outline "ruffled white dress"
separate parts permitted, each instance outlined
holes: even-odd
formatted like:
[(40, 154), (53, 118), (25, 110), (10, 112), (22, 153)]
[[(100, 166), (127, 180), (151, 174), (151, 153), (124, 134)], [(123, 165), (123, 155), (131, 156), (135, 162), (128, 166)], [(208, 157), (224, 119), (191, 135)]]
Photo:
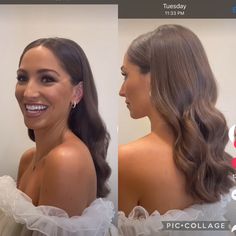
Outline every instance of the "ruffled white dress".
[(193, 230), (195, 231), (173, 230), (166, 230), (162, 228), (164, 228), (163, 221), (200, 221), (228, 221), (223, 217), (226, 211), (226, 207), (230, 200), (230, 193), (229, 195), (222, 197), (220, 201), (215, 203), (209, 204), (196, 204), (189, 207), (183, 210), (170, 210), (161, 216), (158, 211), (154, 211), (151, 215), (141, 206), (136, 206), (131, 212), (127, 218), (123, 212), (118, 212), (118, 230), (120, 236), (231, 236), (235, 235), (229, 230), (225, 231)]
[(21, 191), (17, 189), (15, 181), (9, 176), (0, 177), (0, 235), (3, 236), (67, 236), (101, 236), (108, 235), (115, 230), (111, 223), (114, 214), (113, 205), (111, 201), (104, 200), (100, 198), (95, 200), (88, 208), (86, 208), (81, 216), (77, 216), (69, 217), (67, 213), (63, 210), (52, 206), (34, 206), (30, 198)]

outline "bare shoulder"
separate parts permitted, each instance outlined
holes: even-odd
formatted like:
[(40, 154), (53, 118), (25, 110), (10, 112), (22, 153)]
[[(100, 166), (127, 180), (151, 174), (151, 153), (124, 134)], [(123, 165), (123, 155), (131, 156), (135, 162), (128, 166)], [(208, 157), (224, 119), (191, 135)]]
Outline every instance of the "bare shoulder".
[(134, 177), (134, 179), (136, 178), (134, 175), (137, 168), (137, 163), (139, 160), (140, 154), (139, 150), (140, 148), (135, 142), (124, 145), (120, 145), (118, 151), (118, 162), (119, 170), (118, 168), (119, 174), (119, 178), (125, 178), (125, 179)]
[(65, 168), (66, 166), (70, 166), (75, 168), (79, 168), (84, 167), (91, 164), (92, 157), (86, 145), (81, 141), (71, 142), (67, 142), (63, 143), (52, 150), (51, 151), (51, 152), (47, 155), (46, 164), (45, 168), (47, 165), (55, 165), (55, 167), (61, 167)]
[(124, 179), (125, 183), (127, 180), (131, 181), (131, 185), (133, 184), (132, 181), (137, 182), (139, 179), (142, 180), (142, 174), (140, 171), (140, 167), (142, 166), (143, 158), (145, 155), (145, 148), (143, 144), (143, 141), (139, 140), (137, 140), (130, 143), (124, 145), (120, 145), (118, 151), (118, 162), (119, 170), (118, 168), (119, 178), (120, 180)]
[[(125, 175), (134, 175), (135, 179), (139, 179), (140, 183), (147, 187), (147, 186), (158, 185), (162, 186), (164, 182), (165, 183), (169, 181), (176, 175), (178, 171), (173, 158), (173, 150), (172, 146), (164, 142), (157, 137), (150, 135), (146, 136), (125, 145), (120, 146), (119, 151), (119, 168), (122, 168), (118, 171)], [(166, 167), (168, 167), (168, 172), (166, 168)]]
[(90, 152), (84, 143), (80, 141), (67, 141), (52, 150), (45, 159), (44, 172), (41, 187), (39, 205), (50, 205), (58, 207), (65, 210), (70, 216), (76, 215), (80, 215), (85, 208), (96, 198), (96, 173)]
[[(148, 156), (149, 158), (152, 151), (153, 153), (153, 145), (148, 138), (148, 137), (145, 136), (145, 137), (139, 139), (131, 142), (127, 144), (119, 146), (119, 167), (124, 168), (140, 169), (139, 168), (139, 164), (143, 165), (142, 164)], [(154, 146), (156, 146), (155, 143)], [(129, 168), (128, 166), (129, 164)]]
[(27, 150), (22, 154), (20, 161), (20, 164), (24, 166), (25, 165), (29, 164), (29, 163), (32, 159), (33, 156), (35, 152), (35, 148), (31, 148)]
[(22, 154), (19, 165), (18, 170), (17, 182), (19, 182), (20, 179), (23, 174), (30, 164), (34, 155), (35, 151), (35, 148), (31, 148), (27, 150)]
[[(176, 167), (173, 156), (173, 149), (172, 145), (153, 135), (149, 135), (135, 141), (119, 147), (119, 153), (119, 205), (119, 209), (123, 211), (128, 215), (133, 208), (135, 206), (139, 204), (145, 207), (148, 211), (150, 213), (157, 209), (162, 213), (164, 213), (170, 209), (181, 209), (187, 206), (191, 203), (191, 199), (185, 192), (185, 179), (183, 173)], [(174, 200), (170, 198), (174, 196)]]
[(137, 140), (136, 140), (124, 145), (120, 145), (119, 148), (119, 159), (122, 161), (127, 161), (128, 158), (134, 158), (139, 156), (142, 155), (143, 152), (145, 152), (145, 146), (146, 140), (142, 138)]
[(91, 155), (88, 149), (84, 143), (80, 141), (76, 142), (66, 142), (60, 145), (54, 149), (50, 152), (45, 160), (44, 175), (49, 176), (47, 175), (54, 176), (58, 180), (62, 179), (64, 183), (71, 182), (75, 180), (79, 183), (78, 179), (83, 180), (83, 183), (88, 183), (90, 179), (94, 179), (95, 174), (95, 169)]
[(140, 144), (140, 139), (131, 143), (124, 145), (119, 145), (118, 174), (118, 182), (119, 188), (118, 195), (119, 203), (118, 201), (119, 210), (123, 211), (127, 216), (133, 208), (138, 204), (139, 200), (142, 195), (144, 186), (142, 183), (144, 178), (143, 173), (141, 168), (142, 164), (143, 148)]
[[(151, 136), (147, 135), (147, 136), (141, 138), (125, 145), (121, 145), (119, 148), (119, 180), (126, 185), (127, 180), (129, 180), (131, 185), (137, 185), (137, 181), (139, 183), (138, 187), (140, 192), (146, 191), (147, 187), (152, 188), (152, 186), (159, 187), (161, 188), (163, 184), (169, 181), (177, 174), (177, 169), (174, 162), (173, 157), (173, 152), (172, 148), (167, 145), (159, 140), (155, 139)], [(168, 167), (168, 171), (167, 171), (166, 167)]]

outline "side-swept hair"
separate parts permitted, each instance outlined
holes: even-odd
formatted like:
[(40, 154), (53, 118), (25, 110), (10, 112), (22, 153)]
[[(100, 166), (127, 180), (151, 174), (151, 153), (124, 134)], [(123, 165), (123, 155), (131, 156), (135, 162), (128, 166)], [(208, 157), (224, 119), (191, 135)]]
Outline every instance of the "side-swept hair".
[(179, 25), (163, 25), (153, 31), (140, 36), (133, 41), (129, 47), (127, 53), (129, 61), (138, 66), (143, 74), (150, 72), (151, 76), (151, 98), (156, 109), (163, 117), (172, 128), (175, 136), (175, 140), (173, 148), (174, 152), (174, 160), (177, 168), (183, 172), (186, 178), (186, 191), (191, 194), (194, 198), (202, 200), (204, 202), (214, 202), (220, 199), (221, 194), (227, 193), (234, 183), (230, 176), (234, 171), (229, 162), (230, 157), (224, 150), (228, 140), (228, 130), (224, 116), (215, 106), (217, 98), (217, 88), (215, 79), (210, 67), (205, 51), (200, 41), (196, 35), (188, 29)]

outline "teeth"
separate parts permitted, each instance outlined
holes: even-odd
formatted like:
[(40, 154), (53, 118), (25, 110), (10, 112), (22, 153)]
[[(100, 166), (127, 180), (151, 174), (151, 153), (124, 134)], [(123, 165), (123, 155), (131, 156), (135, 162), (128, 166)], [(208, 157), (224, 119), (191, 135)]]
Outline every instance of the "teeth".
[(44, 110), (48, 107), (47, 106), (43, 105), (26, 105), (26, 109), (29, 111), (39, 111)]

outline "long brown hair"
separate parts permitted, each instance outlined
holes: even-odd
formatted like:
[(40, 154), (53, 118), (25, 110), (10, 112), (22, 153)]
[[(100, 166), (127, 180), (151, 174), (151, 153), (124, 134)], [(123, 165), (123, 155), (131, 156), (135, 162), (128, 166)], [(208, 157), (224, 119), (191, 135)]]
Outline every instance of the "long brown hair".
[(184, 174), (186, 178), (186, 191), (191, 194), (194, 198), (199, 199), (205, 202), (214, 202), (220, 199), (220, 195), (228, 192), (234, 183), (230, 175), (234, 170), (231, 166), (229, 160), (229, 156), (224, 150), (228, 140), (228, 130), (224, 116), (215, 106), (217, 98), (217, 86), (204, 49), (198, 37), (191, 30), (179, 25), (163, 25), (153, 31), (140, 36), (133, 41), (128, 49), (127, 53), (129, 61), (139, 67), (142, 74), (150, 72), (151, 76), (151, 98), (154, 105), (158, 111), (173, 129), (175, 135), (174, 152), (174, 160), (176, 165)]
[[(43, 38), (31, 42), (24, 50), (20, 58), (19, 66), (25, 53), (29, 50), (40, 45), (50, 50), (57, 58), (66, 72), (70, 75), (71, 82), (74, 86), (83, 80), (83, 97), (77, 105), (75, 109), (71, 109), (69, 116), (68, 123), (69, 127), (73, 133), (83, 141), (87, 146), (92, 156), (96, 171), (97, 179), (97, 197), (105, 197), (110, 192), (106, 182), (111, 173), (111, 169), (106, 161), (107, 150), (109, 144), (110, 136), (103, 121), (100, 116), (98, 110), (98, 98), (93, 76), (89, 62), (82, 48), (75, 42), (69, 39), (61, 38)], [(28, 129), (28, 133), (31, 140), (35, 141), (34, 131), (32, 129)]]

